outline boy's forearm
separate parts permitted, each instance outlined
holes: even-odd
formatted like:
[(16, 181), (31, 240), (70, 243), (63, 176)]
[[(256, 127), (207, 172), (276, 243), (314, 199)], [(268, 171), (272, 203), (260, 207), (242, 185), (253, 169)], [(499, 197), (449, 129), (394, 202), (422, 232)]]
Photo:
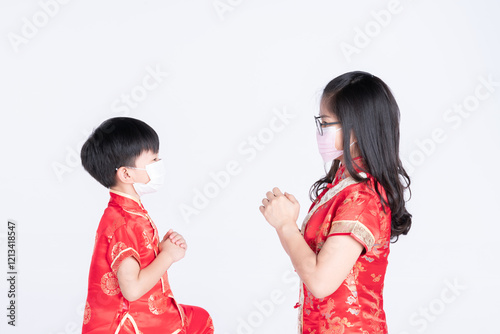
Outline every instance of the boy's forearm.
[(130, 301), (133, 301), (138, 299), (154, 287), (154, 286), (173, 263), (174, 262), (169, 256), (166, 252), (160, 252), (156, 258), (146, 267), (140, 270), (134, 283), (129, 286), (129, 298), (125, 297)]
[(140, 271), (138, 277), (140, 286), (144, 288), (143, 294), (150, 290), (160, 279), (173, 263), (174, 261), (170, 258), (166, 252), (160, 252), (156, 258), (145, 268)]

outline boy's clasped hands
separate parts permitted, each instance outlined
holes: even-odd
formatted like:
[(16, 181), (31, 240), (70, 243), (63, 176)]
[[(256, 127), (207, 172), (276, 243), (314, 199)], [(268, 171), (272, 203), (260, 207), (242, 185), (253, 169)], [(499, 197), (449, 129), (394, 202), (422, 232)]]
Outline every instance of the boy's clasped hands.
[(166, 252), (172, 260), (172, 262), (176, 262), (182, 259), (185, 255), (187, 249), (187, 245), (185, 239), (178, 233), (170, 229), (165, 235), (162, 240), (159, 244), (159, 252)]

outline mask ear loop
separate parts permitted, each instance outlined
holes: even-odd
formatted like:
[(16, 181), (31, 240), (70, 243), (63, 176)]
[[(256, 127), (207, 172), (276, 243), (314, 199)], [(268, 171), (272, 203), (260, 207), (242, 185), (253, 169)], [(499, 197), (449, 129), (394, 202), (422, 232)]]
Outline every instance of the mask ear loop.
[[(122, 166), (122, 167), (131, 169), (134, 169), (147, 171), (148, 170), (144, 168), (140, 168), (128, 166)], [(121, 167), (117, 167), (116, 169), (115, 167), (115, 171), (118, 171), (119, 168), (121, 168)]]
[[(351, 143), (350, 146), (350, 147), (356, 143), (358, 142), (356, 141), (355, 141)], [(340, 160), (339, 167), (343, 164), (342, 163)]]

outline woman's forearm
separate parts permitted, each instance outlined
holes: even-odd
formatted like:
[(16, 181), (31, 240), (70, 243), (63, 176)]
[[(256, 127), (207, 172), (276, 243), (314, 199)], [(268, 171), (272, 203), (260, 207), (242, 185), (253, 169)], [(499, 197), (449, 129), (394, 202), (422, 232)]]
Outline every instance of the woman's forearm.
[(322, 298), (327, 296), (337, 290), (352, 268), (363, 250), (363, 246), (350, 236), (343, 235), (330, 237), (323, 245), (321, 251), (317, 254), (312, 251), (294, 224), (290, 224), (277, 229), (278, 234), (283, 247), (289, 256), (297, 273), (313, 295), (318, 298)]
[(308, 285), (308, 283), (315, 274), (317, 262), (317, 257), (316, 255), (307, 244), (295, 224), (290, 223), (276, 229), (281, 243), (284, 249), (289, 256), (296, 271), (299, 276), (306, 285)]

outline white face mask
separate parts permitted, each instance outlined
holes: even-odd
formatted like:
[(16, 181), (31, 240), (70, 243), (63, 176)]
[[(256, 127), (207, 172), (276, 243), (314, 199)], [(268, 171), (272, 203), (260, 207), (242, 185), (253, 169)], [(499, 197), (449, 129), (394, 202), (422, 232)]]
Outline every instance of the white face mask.
[(139, 196), (146, 194), (155, 192), (163, 186), (165, 178), (165, 170), (164, 165), (162, 159), (153, 163), (146, 165), (146, 169), (141, 168), (131, 167), (128, 168), (136, 169), (140, 170), (145, 170), (151, 180), (147, 184), (141, 183), (134, 183), (133, 186), (135, 190)]

